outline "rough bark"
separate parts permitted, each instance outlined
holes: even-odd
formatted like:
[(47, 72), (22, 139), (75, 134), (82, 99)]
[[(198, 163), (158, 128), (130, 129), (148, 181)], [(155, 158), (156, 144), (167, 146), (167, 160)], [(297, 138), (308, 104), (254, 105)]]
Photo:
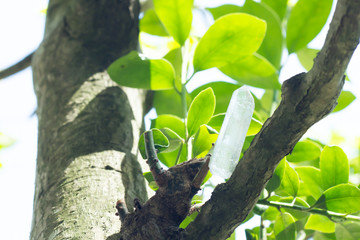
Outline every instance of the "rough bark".
[(233, 231), (246, 217), (253, 208), (266, 184), (271, 177), (276, 166), (283, 157), (290, 153), (297, 142), (310, 127), (330, 112), (335, 107), (337, 99), (342, 89), (344, 79), (343, 75), (353, 53), (359, 42), (360, 34), (360, 1), (348, 0), (338, 0), (335, 13), (324, 45), (314, 62), (313, 68), (307, 73), (297, 75), (284, 82), (282, 89), (282, 100), (279, 106), (272, 116), (265, 122), (263, 128), (255, 137), (250, 146), (237, 166), (229, 181), (216, 187), (209, 201), (205, 203), (196, 219), (186, 229), (184, 233), (184, 239), (226, 239)]
[(133, 199), (137, 198), (145, 202), (147, 195), (140, 164), (137, 158), (137, 145), (139, 132), (143, 122), (145, 91), (118, 87), (109, 78), (105, 70), (117, 58), (138, 47), (138, 2), (131, 0), (110, 0), (106, 1), (86, 0), (71, 1), (51, 0), (48, 9), (45, 36), (41, 45), (34, 55), (32, 61), (34, 84), (38, 102), (39, 132), (34, 211), (31, 238), (35, 240), (48, 239), (114, 239), (121, 226), (115, 214), (115, 201), (120, 198), (125, 198), (130, 209), (133, 207)]

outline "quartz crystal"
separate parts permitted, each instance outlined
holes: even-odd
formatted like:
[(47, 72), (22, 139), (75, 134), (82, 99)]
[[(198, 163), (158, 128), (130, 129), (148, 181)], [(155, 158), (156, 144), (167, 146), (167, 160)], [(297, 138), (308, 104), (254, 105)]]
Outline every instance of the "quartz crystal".
[(209, 166), (211, 174), (219, 176), (226, 179), (230, 177), (238, 162), (241, 152), (248, 128), (250, 124), (254, 109), (254, 100), (246, 85), (233, 92), (220, 132), (214, 147)]

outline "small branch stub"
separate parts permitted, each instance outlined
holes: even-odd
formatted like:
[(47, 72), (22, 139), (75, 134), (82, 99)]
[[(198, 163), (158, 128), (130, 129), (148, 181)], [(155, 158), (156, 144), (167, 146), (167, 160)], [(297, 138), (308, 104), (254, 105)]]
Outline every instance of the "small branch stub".
[(209, 170), (209, 164), (211, 156), (209, 153), (206, 157), (205, 163), (202, 165), (199, 171), (194, 178), (192, 182), (192, 186), (196, 192), (200, 189), (201, 185), (205, 178)]
[(123, 222), (123, 221), (125, 217), (128, 213), (126, 206), (123, 200), (118, 200), (116, 204), (116, 207), (117, 211), (116, 215), (119, 216), (120, 221)]

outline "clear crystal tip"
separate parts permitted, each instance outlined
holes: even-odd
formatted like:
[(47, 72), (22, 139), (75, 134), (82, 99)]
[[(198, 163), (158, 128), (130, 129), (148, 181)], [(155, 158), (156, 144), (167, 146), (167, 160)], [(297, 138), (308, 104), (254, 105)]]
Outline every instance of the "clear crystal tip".
[(234, 170), (238, 162), (244, 142), (248, 128), (249, 128), (255, 105), (254, 100), (247, 86), (243, 86), (233, 92), (220, 132), (217, 140), (215, 144), (209, 167), (212, 174), (225, 178), (229, 178)]

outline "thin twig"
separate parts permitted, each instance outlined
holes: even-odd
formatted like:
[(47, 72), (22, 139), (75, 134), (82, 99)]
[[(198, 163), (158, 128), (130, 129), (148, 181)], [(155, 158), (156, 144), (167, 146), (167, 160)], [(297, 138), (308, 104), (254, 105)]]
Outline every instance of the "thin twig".
[(340, 220), (349, 220), (356, 221), (360, 222), (360, 218), (359, 216), (349, 215), (327, 211), (327, 210), (315, 208), (310, 208), (296, 205), (292, 205), (288, 203), (279, 202), (269, 201), (263, 199), (258, 201), (258, 204), (275, 207), (278, 208), (284, 208), (294, 210), (296, 210), (309, 213), (314, 214), (322, 215), (327, 217), (331, 220), (333, 221)]
[(154, 178), (159, 187), (164, 185), (165, 181), (165, 173), (163, 169), (160, 164), (159, 159), (158, 159), (154, 143), (153, 135), (151, 130), (144, 133), (145, 147), (147, 158), (147, 163)]
[(0, 80), (8, 77), (23, 70), (31, 65), (31, 60), (34, 53), (34, 51), (27, 56), (26, 57), (15, 64), (1, 71), (0, 72)]

